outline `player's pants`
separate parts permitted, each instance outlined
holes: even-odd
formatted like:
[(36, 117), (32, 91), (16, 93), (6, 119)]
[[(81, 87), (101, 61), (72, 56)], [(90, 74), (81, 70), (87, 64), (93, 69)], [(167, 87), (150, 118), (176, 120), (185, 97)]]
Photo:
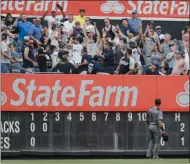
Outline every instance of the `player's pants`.
[(157, 158), (158, 157), (158, 153), (160, 144), (161, 136), (161, 132), (160, 127), (159, 129), (157, 125), (149, 125), (149, 130), (151, 138), (151, 141), (150, 141), (147, 153), (147, 155), (145, 156), (150, 157), (151, 157), (152, 153), (153, 150), (153, 158)]

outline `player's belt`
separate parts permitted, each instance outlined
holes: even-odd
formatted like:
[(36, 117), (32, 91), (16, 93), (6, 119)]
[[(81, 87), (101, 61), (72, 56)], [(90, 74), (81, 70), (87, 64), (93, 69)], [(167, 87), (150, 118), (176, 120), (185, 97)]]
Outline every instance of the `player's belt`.
[(150, 125), (157, 125), (157, 123), (150, 123)]

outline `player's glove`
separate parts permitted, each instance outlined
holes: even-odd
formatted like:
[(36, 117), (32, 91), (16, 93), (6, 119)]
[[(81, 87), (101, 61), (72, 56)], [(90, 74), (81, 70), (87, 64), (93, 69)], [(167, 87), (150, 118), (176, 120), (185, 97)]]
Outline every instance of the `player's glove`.
[(162, 134), (163, 139), (166, 143), (169, 139), (168, 134), (164, 131), (163, 130)]

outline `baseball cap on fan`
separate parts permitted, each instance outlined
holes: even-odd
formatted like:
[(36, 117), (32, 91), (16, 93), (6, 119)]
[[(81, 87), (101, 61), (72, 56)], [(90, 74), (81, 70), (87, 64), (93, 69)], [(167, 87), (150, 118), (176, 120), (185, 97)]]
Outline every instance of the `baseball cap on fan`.
[(24, 41), (29, 41), (30, 39), (30, 37), (29, 36), (25, 36), (24, 39)]
[(132, 13), (133, 14), (137, 14), (137, 10), (133, 10)]
[(161, 26), (156, 26), (155, 30), (162, 29)]
[(157, 68), (159, 68), (159, 65), (157, 63), (153, 62), (152, 65), (153, 65)]
[(164, 40), (165, 37), (164, 34), (160, 34), (162, 35), (159, 35), (159, 39), (162, 40)]
[(169, 47), (171, 47), (175, 45), (175, 43), (172, 39), (169, 44)]

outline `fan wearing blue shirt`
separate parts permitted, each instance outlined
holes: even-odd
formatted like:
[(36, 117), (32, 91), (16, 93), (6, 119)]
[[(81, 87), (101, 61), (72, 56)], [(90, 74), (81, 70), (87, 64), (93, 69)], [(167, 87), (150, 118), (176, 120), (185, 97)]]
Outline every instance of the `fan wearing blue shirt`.
[(32, 24), (31, 22), (27, 21), (27, 19), (26, 15), (22, 14), (21, 17), (21, 21), (17, 22), (17, 26), (16, 24), (18, 31), (18, 39), (20, 47), (22, 47), (24, 43), (24, 37), (29, 35), (30, 31), (29, 29), (31, 28)]
[(121, 31), (124, 35), (128, 37), (128, 35), (130, 32), (129, 22), (128, 24), (129, 20), (126, 18), (124, 19), (122, 19), (122, 24)]
[(130, 18), (128, 24), (129, 22), (129, 26), (131, 30), (132, 31), (133, 31), (138, 34), (139, 32), (139, 25), (143, 23), (142, 22), (141, 19), (137, 17), (137, 12), (138, 11), (134, 10), (132, 12), (132, 18)]
[(41, 24), (41, 19), (40, 18), (36, 18), (35, 20), (35, 24), (32, 25), (30, 29), (30, 37), (34, 40), (39, 41), (40, 40), (42, 36), (42, 32), (43, 28)]

